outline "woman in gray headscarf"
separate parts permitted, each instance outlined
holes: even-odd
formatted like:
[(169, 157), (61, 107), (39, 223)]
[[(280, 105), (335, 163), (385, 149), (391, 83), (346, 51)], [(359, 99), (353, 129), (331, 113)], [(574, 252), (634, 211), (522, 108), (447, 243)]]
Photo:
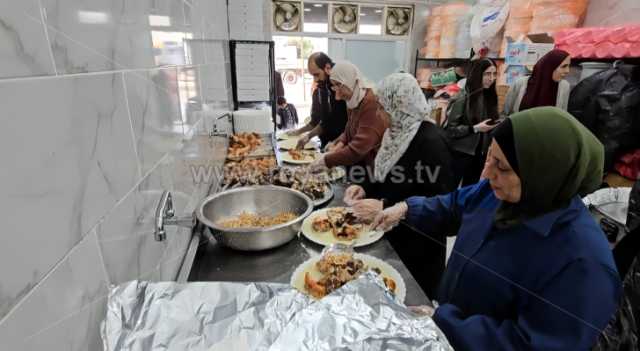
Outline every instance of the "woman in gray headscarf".
[[(371, 220), (385, 207), (415, 195), (430, 196), (447, 193), (455, 189), (450, 155), (444, 134), (428, 116), (430, 109), (415, 78), (407, 73), (396, 73), (387, 77), (378, 85), (376, 93), (381, 107), (377, 113), (389, 123), (390, 127), (384, 133), (381, 144), (374, 161), (373, 173), (368, 174), (370, 178), (359, 184), (350, 186), (346, 191), (344, 201), (353, 208), (356, 215), (365, 220)], [(413, 232), (408, 228), (400, 228), (401, 233), (393, 233), (387, 237), (413, 275), (427, 294), (433, 294), (437, 283), (444, 269), (445, 249), (430, 239)], [(444, 237), (436, 240), (443, 241)]]

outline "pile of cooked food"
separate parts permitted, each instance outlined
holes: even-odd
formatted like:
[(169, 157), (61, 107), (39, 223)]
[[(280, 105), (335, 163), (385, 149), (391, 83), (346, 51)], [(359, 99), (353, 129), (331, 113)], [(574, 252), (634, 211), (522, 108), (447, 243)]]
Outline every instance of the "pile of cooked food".
[(228, 158), (239, 158), (244, 157), (248, 155), (255, 150), (262, 144), (262, 140), (259, 134), (255, 133), (239, 133), (231, 136), (229, 140)]
[(224, 184), (231, 187), (238, 186), (265, 185), (274, 185), (283, 186), (303, 192), (312, 199), (316, 200), (324, 198), (326, 193), (329, 189), (328, 181), (320, 174), (314, 174), (310, 172), (305, 168), (296, 168), (276, 167), (276, 163), (275, 158), (269, 157), (268, 158), (246, 159), (236, 162), (234, 161), (226, 163), (224, 173)]
[(299, 161), (307, 159), (315, 159), (315, 151), (314, 151), (292, 149), (287, 151), (290, 156), (293, 160)]
[(275, 157), (270, 157), (241, 159), (241, 161), (231, 161), (226, 163), (224, 167), (223, 183), (229, 186), (233, 186), (238, 185), (242, 186), (257, 185), (263, 185), (270, 184), (269, 180), (272, 170), (276, 168), (277, 164)]
[[(323, 275), (318, 281), (314, 280), (308, 272), (305, 272), (304, 281), (306, 291), (316, 298), (321, 298), (341, 287), (348, 282), (355, 279), (360, 275), (369, 269), (362, 260), (356, 258), (350, 253), (327, 253), (316, 263), (315, 268)], [(391, 292), (395, 293), (396, 287), (396, 283), (393, 279), (386, 277), (382, 277), (386, 286)], [(380, 275), (381, 271), (379, 268), (371, 267), (373, 271)]]
[(306, 169), (279, 168), (272, 171), (270, 184), (272, 184), (291, 188), (302, 192), (314, 200), (322, 199), (329, 186), (321, 177), (307, 171)]
[(218, 221), (216, 224), (224, 228), (263, 228), (270, 227), (289, 222), (297, 217), (293, 212), (281, 212), (273, 216), (260, 215), (247, 212), (242, 212), (237, 216)]
[(357, 239), (359, 235), (367, 229), (367, 227), (364, 223), (360, 223), (354, 214), (345, 208), (333, 208), (327, 210), (323, 215), (319, 215), (314, 218), (312, 222), (312, 228), (315, 232), (322, 233), (331, 232), (337, 240), (348, 241)]

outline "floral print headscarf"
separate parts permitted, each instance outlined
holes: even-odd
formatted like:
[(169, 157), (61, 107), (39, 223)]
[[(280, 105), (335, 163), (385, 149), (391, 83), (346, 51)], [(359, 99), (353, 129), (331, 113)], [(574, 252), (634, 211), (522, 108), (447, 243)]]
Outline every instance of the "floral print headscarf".
[(385, 131), (380, 148), (375, 159), (374, 168), (374, 173), (376, 180), (382, 182), (406, 151), (423, 121), (427, 121), (436, 124), (433, 120), (428, 117), (431, 111), (421, 90), (415, 78), (408, 73), (394, 73), (382, 80), (377, 86), (376, 94), (381, 105), (390, 116), (390, 127)]

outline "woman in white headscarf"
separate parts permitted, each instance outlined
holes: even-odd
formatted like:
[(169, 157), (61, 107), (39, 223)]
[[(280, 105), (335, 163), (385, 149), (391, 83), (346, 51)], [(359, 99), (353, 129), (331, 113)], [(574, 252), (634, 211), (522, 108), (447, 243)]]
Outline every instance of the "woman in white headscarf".
[[(374, 161), (374, 179), (350, 187), (346, 190), (344, 201), (353, 208), (356, 215), (365, 220), (372, 220), (382, 209), (412, 196), (432, 196), (449, 193), (456, 188), (453, 181), (452, 160), (444, 134), (428, 116), (431, 111), (415, 78), (407, 73), (396, 73), (387, 77), (378, 85), (377, 92), (378, 100), (382, 107), (378, 114), (390, 124), (383, 137), (382, 142)], [(401, 227), (387, 236), (405, 264), (428, 295), (433, 295), (438, 281), (444, 269), (445, 257), (445, 248), (436, 242), (444, 242), (444, 233), (432, 233), (437, 237), (435, 241), (414, 232), (410, 229)]]
[(387, 127), (387, 121), (377, 113), (379, 106), (376, 96), (372, 89), (373, 85), (364, 77), (357, 67), (349, 62), (342, 61), (336, 63), (331, 72), (330, 78), (336, 100), (343, 100), (347, 103), (348, 120), (344, 131), (328, 148), (329, 152), (310, 165), (312, 169), (330, 168), (338, 166), (351, 166), (372, 167), (376, 153), (381, 143), (383, 135)]

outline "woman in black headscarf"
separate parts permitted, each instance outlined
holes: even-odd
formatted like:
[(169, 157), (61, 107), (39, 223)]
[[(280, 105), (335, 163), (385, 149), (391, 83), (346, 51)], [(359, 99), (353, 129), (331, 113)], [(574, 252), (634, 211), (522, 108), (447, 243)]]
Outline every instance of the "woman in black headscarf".
[(497, 69), (495, 64), (492, 60), (485, 58), (470, 62), (470, 69), (464, 90), (451, 102), (447, 111), (447, 122), (445, 129), (454, 157), (455, 184), (459, 184), (462, 179), (462, 186), (473, 184), (477, 182), (481, 173), (490, 139), (488, 133), (494, 128), (498, 118), (496, 85)]
[(555, 49), (543, 56), (536, 64), (530, 77), (524, 77), (518, 80), (509, 90), (506, 97), (503, 114), (507, 116), (513, 113), (536, 107), (549, 106), (555, 106), (566, 111), (568, 106), (568, 102), (571, 88), (569, 83), (565, 79), (570, 73), (571, 56), (566, 51)]

